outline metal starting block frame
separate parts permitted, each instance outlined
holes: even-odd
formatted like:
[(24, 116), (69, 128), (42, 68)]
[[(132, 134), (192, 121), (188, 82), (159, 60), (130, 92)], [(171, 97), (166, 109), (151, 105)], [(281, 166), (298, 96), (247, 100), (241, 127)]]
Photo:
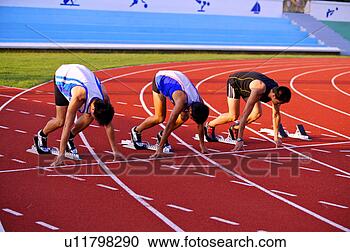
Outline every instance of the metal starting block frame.
[[(279, 124), (278, 130), (279, 134), (279, 137), (284, 138), (288, 138), (288, 137), (297, 139), (311, 141), (312, 139), (306, 132), (304, 126), (301, 124), (296, 125), (296, 129), (295, 133), (289, 133), (288, 131), (284, 129), (282, 124)], [(270, 136), (274, 136), (274, 132), (273, 129), (263, 128), (261, 128), (259, 132), (262, 133), (266, 133)]]
[[(58, 156), (59, 152), (58, 148), (54, 147), (49, 148), (49, 152), (44, 154), (39, 154), (37, 149), (35, 145), (32, 145), (31, 148), (27, 149), (26, 152), (38, 155), (44, 155), (51, 154), (57, 156)], [(65, 152), (65, 157), (69, 159), (76, 160), (81, 160), (79, 154), (75, 154), (67, 152)]]
[[(136, 150), (136, 149), (132, 141), (130, 140), (122, 140), (121, 143), (122, 147), (123, 147)], [(158, 147), (158, 144), (151, 144), (147, 142), (143, 142), (145, 151), (146, 150), (151, 150), (156, 151)], [(165, 147), (163, 149), (164, 154), (165, 153), (172, 154), (174, 153), (171, 148)]]
[[(232, 139), (230, 136), (226, 137), (226, 138), (220, 135), (217, 135), (216, 137), (218, 141), (216, 142), (222, 143), (234, 145), (236, 145), (237, 141)], [(194, 134), (196, 135), (192, 138), (195, 140), (199, 141), (199, 136), (198, 134)], [(205, 137), (204, 136), (204, 141), (207, 142), (208, 142)]]

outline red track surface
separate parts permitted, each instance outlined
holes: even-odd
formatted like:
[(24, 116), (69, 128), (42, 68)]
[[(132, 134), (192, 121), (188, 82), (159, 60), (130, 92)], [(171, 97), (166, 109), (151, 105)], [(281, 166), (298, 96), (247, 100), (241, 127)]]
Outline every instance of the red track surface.
[[(267, 74), (282, 84), (294, 87), (291, 104), (283, 106), (283, 124), (289, 131), (294, 131), (295, 124), (302, 122), (313, 138), (312, 142), (287, 139), (285, 143), (297, 145), (291, 149), (273, 149), (275, 144), (256, 132), (262, 127), (271, 127), (271, 109), (264, 106), (262, 118), (245, 132), (246, 150), (238, 156), (228, 153), (233, 147), (221, 144), (208, 144), (208, 147), (220, 151), (204, 157), (196, 151), (198, 143), (191, 138), (196, 132), (194, 124), (190, 121), (185, 126), (178, 129), (170, 140), (176, 149), (176, 158), (145, 162), (134, 158), (147, 159), (151, 152), (138, 152), (120, 147), (121, 152), (128, 156), (129, 162), (110, 162), (110, 157), (104, 152), (110, 149), (103, 129), (91, 126), (84, 133), (87, 142), (83, 143), (81, 137), (76, 137), (76, 144), (90, 147), (105, 163), (101, 167), (86, 147), (78, 146), (84, 158), (84, 164), (56, 169), (38, 169), (37, 166), (47, 166), (51, 160), (44, 160), (24, 151), (32, 145), (32, 137), (55, 113), (51, 83), (39, 86), (26, 92), (10, 88), (0, 88), (0, 135), (0, 219), (5, 231), (49, 231), (56, 228), (60, 231), (255, 231), (350, 231), (350, 135), (349, 79), (350, 59), (274, 59), (267, 62), (262, 60), (197, 62), (148, 65), (98, 71), (97, 76), (104, 82), (118, 114), (114, 119), (117, 141), (129, 138), (129, 129), (140, 122), (139, 117), (146, 117), (148, 108), (152, 113), (152, 100), (150, 86), (145, 87), (158, 69), (175, 69), (185, 72), (195, 84), (199, 83), (199, 90), (202, 96), (211, 107), (211, 117), (226, 111), (226, 79), (229, 73), (239, 70), (256, 70)], [(279, 156), (272, 161), (283, 163), (284, 168), (278, 170), (278, 175), (271, 174), (274, 168), (269, 162), (262, 160), (268, 153)], [(155, 127), (144, 133), (143, 137), (150, 140), (161, 127)], [(289, 159), (293, 152), (300, 160), (293, 167), (296, 174), (292, 175), (292, 165)], [(57, 146), (60, 132), (50, 135), (50, 145)], [(227, 125), (218, 128), (218, 132), (227, 131)], [(52, 225), (46, 227), (35, 223), (39, 221)], [(12, 97), (17, 97), (9, 103), (5, 103)], [(255, 175), (262, 171), (266, 175)], [(140, 198), (137, 194), (149, 198)], [(22, 214), (16, 217), (15, 212)], [(248, 164), (251, 170), (247, 171)]]

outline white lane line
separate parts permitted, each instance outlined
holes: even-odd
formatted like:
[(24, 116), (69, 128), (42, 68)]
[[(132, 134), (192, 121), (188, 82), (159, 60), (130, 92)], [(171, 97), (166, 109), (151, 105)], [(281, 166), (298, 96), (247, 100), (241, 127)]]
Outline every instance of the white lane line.
[(189, 127), (189, 125), (182, 124), (181, 127)]
[(35, 223), (51, 230), (55, 230), (53, 231), (59, 230), (59, 228), (45, 222), (41, 221), (36, 221)]
[[(259, 185), (237, 174), (226, 168), (220, 164), (205, 156), (200, 154), (198, 151), (192, 148), (187, 147), (205, 159), (212, 163), (214, 163), (220, 168), (230, 174), (244, 181), (248, 181), (260, 190), (268, 194), (273, 197), (278, 199), (291, 206), (300, 210), (309, 215), (330, 225), (344, 231), (350, 231), (350, 229), (320, 215), (306, 208), (278, 195)], [(289, 117), (300, 121), (324, 130), (337, 134), (337, 135), (345, 137), (346, 139), (350, 139), (350, 137), (346, 136), (342, 134), (326, 128), (296, 117), (286, 113), (282, 112), (285, 115)], [(312, 158), (311, 160), (318, 163), (331, 169), (336, 170), (342, 173), (348, 174), (348, 173), (336, 167), (327, 164), (318, 160)], [(199, 86), (206, 81), (223, 74), (229, 73), (232, 71), (226, 71), (210, 76), (203, 80), (198, 83), (196, 87), (199, 89)], [(204, 103), (209, 107), (218, 114), (221, 114), (216, 109), (206, 102)], [(281, 71), (289, 70), (294, 70), (297, 68), (293, 67), (294, 68), (288, 68), (275, 70), (274, 72)], [(265, 138), (265, 136), (254, 130), (250, 128), (247, 129), (255, 133), (260, 136)], [(284, 148), (299, 155), (302, 153), (300, 153), (290, 148)], [(151, 114), (147, 108), (147, 106), (143, 103), (146, 111)], [(175, 136), (175, 134), (172, 135), (176, 138), (180, 138)], [(140, 94), (140, 99), (144, 100), (143, 99)], [(147, 84), (142, 91), (147, 87)], [(237, 69), (234, 70), (237, 71)]]
[(12, 98), (12, 96), (8, 95), (0, 94), (1, 97), (10, 98)]
[(172, 204), (167, 204), (167, 206), (173, 208), (187, 212), (194, 212), (192, 211), (194, 210), (190, 209), (176, 205)]
[(36, 93), (43, 93), (45, 91), (39, 90), (35, 90)]
[(19, 111), (19, 113), (29, 115), (27, 114), (31, 114), (29, 112), (25, 111)]
[(298, 196), (295, 194), (293, 194), (281, 191), (277, 190), (270, 190), (273, 192), (280, 194), (289, 196), (294, 197)]
[(299, 169), (304, 170), (315, 172), (322, 172), (320, 170), (316, 169), (309, 168), (305, 167), (299, 167)]
[(213, 178), (215, 178), (215, 176), (213, 175), (206, 174), (198, 172), (194, 172), (194, 174), (196, 174), (202, 176)]
[(36, 100), (31, 100), (34, 102), (38, 103), (42, 103), (42, 101)]
[(252, 187), (250, 186), (254, 186), (248, 183), (234, 180), (231, 180), (230, 182), (242, 185)]
[(63, 176), (79, 181), (87, 181), (85, 179), (76, 177), (77, 176), (71, 175), (63, 175)]
[(219, 217), (211, 216), (210, 219), (214, 220), (228, 224), (236, 226), (240, 224), (239, 223), (224, 219)]
[(124, 117), (126, 115), (119, 113), (114, 113), (115, 116), (119, 116)]
[(5, 212), (6, 212), (15, 216), (23, 216), (23, 214), (17, 211), (7, 208), (5, 208), (1, 209)]
[(51, 102), (47, 102), (48, 105), (54, 105), (55, 107), (56, 104)]
[(14, 112), (15, 110), (14, 109), (6, 108), (5, 110), (10, 112)]
[(0, 170), (0, 173), (4, 173), (19, 172), (25, 171), (38, 170), (43, 169), (41, 170), (51, 171), (50, 169), (52, 168), (48, 167), (40, 167), (42, 168), (38, 167), (34, 167), (36, 168), (32, 168), (18, 169), (2, 170)]
[(126, 105), (128, 104), (126, 102), (122, 102), (118, 101), (120, 102), (116, 102), (117, 104)]
[(137, 107), (142, 108), (142, 105), (138, 104), (133, 104), (134, 107)]
[(220, 150), (212, 149), (213, 148), (208, 148), (209, 151), (216, 152), (222, 152)]
[(45, 118), (47, 116), (40, 114), (35, 114), (35, 116)]
[(106, 174), (108, 174), (113, 181), (117, 183), (120, 187), (136, 200), (166, 224), (174, 230), (178, 232), (183, 232), (184, 230), (182, 229), (168, 218), (147, 202), (136, 194), (136, 193), (120, 180), (109, 168), (97, 155), (91, 147), (88, 142), (85, 136), (81, 131), (79, 135), (84, 143), (85, 145), (89, 146), (89, 151), (93, 157)]
[(9, 129), (9, 127), (0, 125), (0, 128), (3, 129)]
[(345, 153), (349, 152), (350, 154), (350, 150), (339, 150), (339, 152), (345, 152)]
[(146, 118), (143, 117), (133, 116), (130, 118), (143, 120)]
[(261, 160), (265, 162), (274, 164), (283, 165), (283, 163), (270, 160), (269, 160), (263, 159), (265, 160)]
[(335, 176), (346, 178), (350, 179), (350, 176), (342, 175), (344, 174), (335, 174)]
[[(106, 177), (109, 175), (103, 174), (75, 174), (74, 177), (74, 179), (77, 179), (79, 177)], [(52, 177), (65, 177), (69, 176), (69, 175), (57, 174), (51, 174), (53, 175), (48, 174), (48, 175), (45, 176)], [(74, 176), (72, 175), (70, 175), (70, 176)]]
[(350, 73), (348, 70), (347, 72), (343, 72), (334, 76), (331, 81), (332, 84), (334, 88), (338, 89), (337, 90), (345, 95), (350, 96), (350, 93), (348, 93), (338, 87), (335, 83), (335, 79), (339, 77), (340, 76), (347, 74), (349, 74)]
[(5, 232), (5, 230), (0, 220), (0, 232)]
[(205, 164), (201, 165), (189, 164), (174, 164), (176, 165), (172, 165), (176, 167), (191, 168), (216, 168), (216, 166), (212, 165)]
[(261, 123), (257, 122), (252, 122), (252, 124), (259, 125), (261, 125)]
[(252, 157), (246, 156), (248, 155), (236, 154), (232, 154), (232, 156), (238, 156), (236, 157), (246, 158), (250, 159)]
[(343, 66), (341, 67), (323, 68), (317, 70), (307, 71), (309, 72), (304, 72), (300, 74), (296, 75), (291, 79), (290, 83), (290, 87), (294, 92), (307, 99), (314, 103), (327, 108), (347, 116), (350, 116), (350, 113), (348, 113), (346, 112), (331, 106), (314, 99), (308, 96), (297, 90), (294, 86), (294, 84), (295, 80), (301, 76), (306, 75), (312, 73), (330, 70), (336, 69), (347, 68)]
[(116, 191), (118, 191), (118, 189), (113, 187), (108, 186), (103, 184), (96, 184), (97, 186), (111, 190)]
[[(87, 148), (88, 150), (89, 147), (85, 145), (80, 144), (79, 146), (85, 148)], [(94, 149), (96, 148), (92, 147), (90, 148)]]
[(116, 129), (113, 130), (116, 132), (120, 132), (120, 130)]
[(92, 124), (90, 124), (90, 127), (96, 128), (100, 128), (100, 126)]
[(267, 142), (267, 140), (261, 138), (253, 137), (249, 137), (250, 139), (264, 142)]
[(25, 131), (16, 129), (16, 130), (13, 131), (20, 133), (27, 134), (27, 132)]
[(0, 154), (0, 158), (4, 157), (4, 155)]
[(17, 159), (10, 159), (13, 161), (19, 163), (24, 164), (27, 162)]
[(180, 170), (181, 168), (176, 166), (170, 165), (162, 165), (162, 167), (168, 168), (176, 170)]
[(350, 155), (345, 155), (348, 157), (350, 157)]
[(148, 201), (152, 201), (153, 199), (153, 198), (138, 194), (137, 196), (140, 197), (140, 198)]
[(20, 100), (27, 101), (29, 99), (25, 98), (20, 98)]
[(342, 205), (337, 204), (324, 201), (319, 201), (319, 203), (326, 205), (332, 206), (344, 209), (350, 208), (349, 207)]
[[(187, 144), (185, 144), (181, 142), (177, 142), (178, 145), (182, 145), (187, 146)], [(193, 145), (189, 145), (189, 146), (193, 147)]]
[(321, 135), (320, 133), (320, 135), (333, 138), (337, 138), (338, 136), (327, 134), (322, 133)]
[(312, 148), (310, 149), (312, 150), (325, 153), (331, 153), (331, 151), (324, 150), (320, 149)]

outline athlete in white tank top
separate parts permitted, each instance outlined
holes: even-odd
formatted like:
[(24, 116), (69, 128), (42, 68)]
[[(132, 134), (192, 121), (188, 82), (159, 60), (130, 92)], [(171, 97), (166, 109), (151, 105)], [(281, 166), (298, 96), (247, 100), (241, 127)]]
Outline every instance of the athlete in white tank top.
[[(105, 126), (106, 133), (111, 147), (114, 154), (114, 161), (118, 157), (122, 156), (117, 150), (115, 142), (114, 129), (112, 122), (114, 111), (113, 107), (110, 103), (106, 90), (94, 74), (85, 66), (77, 64), (70, 64), (59, 67), (55, 74), (55, 89), (56, 117), (48, 122), (44, 128), (38, 132), (36, 145), (39, 153), (44, 153), (48, 151), (47, 142), (47, 135), (59, 128), (63, 127), (60, 143), (59, 154), (51, 166), (57, 166), (62, 164), (64, 159), (66, 150), (74, 154), (78, 154), (73, 141), (74, 136), (89, 126), (95, 118), (100, 125)], [(83, 113), (74, 124), (75, 119), (78, 111)]]

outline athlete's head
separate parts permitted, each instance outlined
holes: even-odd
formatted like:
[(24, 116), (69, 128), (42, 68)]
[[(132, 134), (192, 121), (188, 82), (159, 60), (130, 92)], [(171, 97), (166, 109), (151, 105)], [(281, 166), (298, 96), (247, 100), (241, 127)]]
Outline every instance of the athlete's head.
[(195, 102), (191, 105), (190, 110), (190, 115), (193, 120), (198, 124), (202, 124), (207, 120), (209, 113), (209, 109), (204, 103), (200, 102)]
[(96, 99), (91, 106), (91, 111), (94, 118), (100, 125), (107, 125), (112, 121), (114, 114), (114, 109), (112, 105), (109, 102), (101, 100), (102, 99)]
[(291, 97), (291, 92), (289, 88), (284, 86), (279, 86), (277, 87), (276, 87), (272, 90), (273, 92), (271, 99), (273, 104), (282, 104), (287, 103), (290, 101)]

